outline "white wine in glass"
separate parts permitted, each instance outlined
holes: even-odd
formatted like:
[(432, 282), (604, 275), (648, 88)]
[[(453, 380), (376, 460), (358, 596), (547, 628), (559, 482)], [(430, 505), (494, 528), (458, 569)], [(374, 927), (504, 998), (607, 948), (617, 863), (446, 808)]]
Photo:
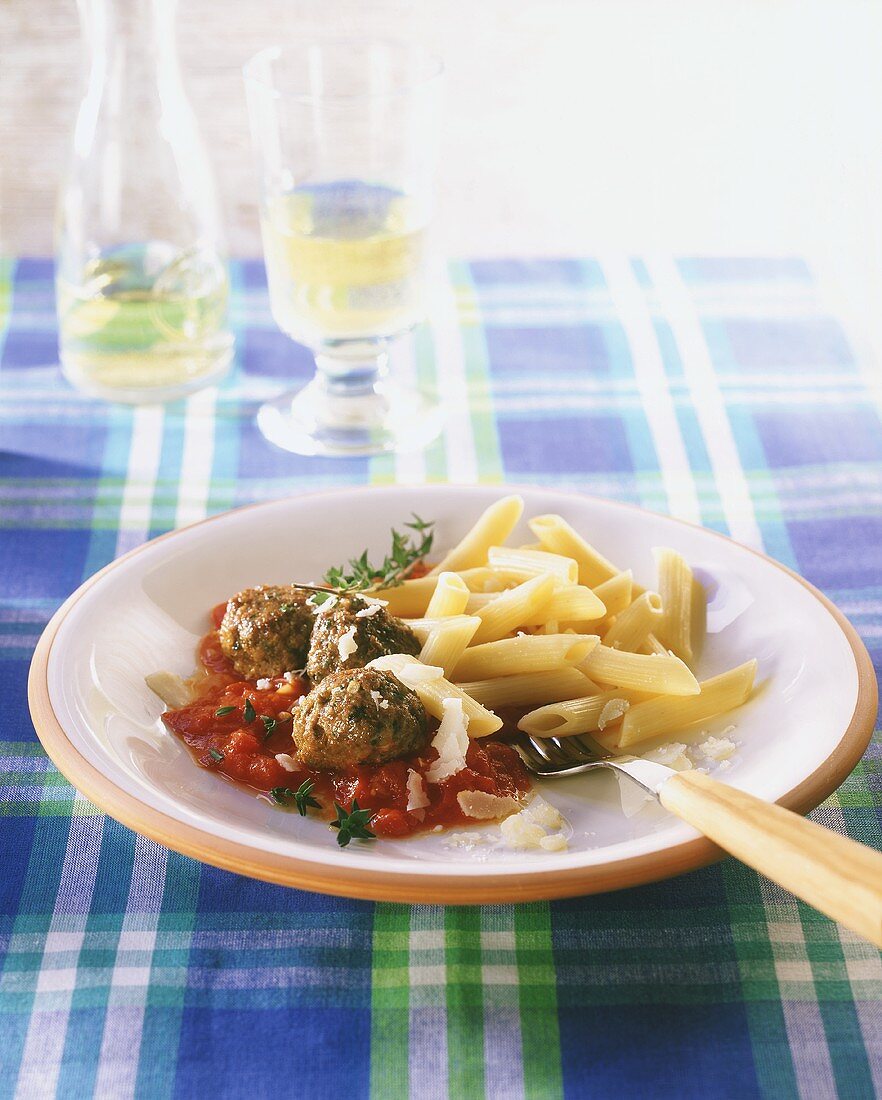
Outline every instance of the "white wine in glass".
[(387, 187), (356, 181), (342, 181), (314, 186), (305, 186), (267, 200), (261, 221), (273, 314), (282, 329), (296, 340), (314, 348), (329, 338), (336, 340), (391, 337), (421, 321), (425, 313), (426, 234), (408, 197)]
[(276, 322), (285, 333), (314, 350), (317, 371), (307, 387), (263, 405), (257, 421), (266, 438), (286, 449), (304, 454), (363, 455), (424, 447), (440, 430), (439, 408), (432, 396), (400, 385), (388, 372), (388, 343), (425, 319), (430, 260), (429, 225), (437, 150), (440, 62), (409, 46), (385, 42), (331, 42), (265, 50), (245, 67), (249, 109), (262, 183), (261, 222), (271, 307)]

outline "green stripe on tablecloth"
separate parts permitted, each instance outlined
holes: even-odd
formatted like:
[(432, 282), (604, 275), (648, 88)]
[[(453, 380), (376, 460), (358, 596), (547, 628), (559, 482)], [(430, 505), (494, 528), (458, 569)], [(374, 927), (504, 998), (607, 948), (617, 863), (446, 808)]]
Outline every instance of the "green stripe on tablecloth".
[(865, 1044), (858, 1040), (860, 1029), (837, 926), (827, 918), (803, 902), (796, 899), (795, 903), (804, 935), (806, 955), (811, 968), (812, 996), (817, 999), (838, 1094), (841, 1098), (852, 1097), (856, 1099), (875, 1095)]
[(2, 359), (3, 344), (11, 312), (14, 278), (16, 266), (16, 261), (10, 258), (0, 256), (0, 359)]
[[(417, 385), (438, 398), (442, 392), (443, 376), (436, 355), (430, 326), (422, 325), (416, 329), (413, 339), (413, 347)], [(447, 474), (443, 431), (424, 452), (426, 479), (431, 482), (446, 480)]]
[[(775, 958), (768, 931), (768, 918), (757, 876), (743, 865), (727, 858), (720, 866), (730, 910), (728, 916), (732, 933), (758, 1083), (765, 1097), (778, 1099), (799, 1096), (775, 968)], [(762, 935), (757, 934), (758, 929), (764, 930)]]
[(448, 1066), (448, 1095), (454, 1100), (461, 1098), (476, 1100), (484, 1096), (484, 1006), (481, 938), (481, 913), (478, 907), (449, 906), (444, 913), (445, 939)]
[(371, 1037), (371, 1060), (370, 1095), (376, 1100), (406, 1100), (409, 1093), (409, 1049), (410, 905), (377, 903), (374, 913), (372, 944)]
[(463, 262), (453, 262), (450, 266), (461, 322), (460, 332), (463, 350), (465, 372), (469, 395), (470, 419), (477, 459), (479, 481), (497, 483), (503, 480), (503, 472), (498, 431), (493, 406), (488, 354), (484, 329), (480, 323), (467, 323), (467, 312), (479, 316), (479, 305), (469, 265)]
[(552, 943), (550, 905), (545, 902), (514, 905), (514, 920), (521, 1029), (524, 1093), (527, 1100), (546, 1100), (563, 1095), (563, 1090), (555, 967)]

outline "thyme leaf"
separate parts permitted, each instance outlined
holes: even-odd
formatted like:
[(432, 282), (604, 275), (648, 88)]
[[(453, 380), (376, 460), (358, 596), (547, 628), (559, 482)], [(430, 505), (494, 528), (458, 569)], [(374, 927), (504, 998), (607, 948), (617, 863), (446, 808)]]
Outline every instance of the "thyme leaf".
[(332, 591), (315, 591), (308, 601), (314, 606), (321, 606), (337, 594), (353, 592), (367, 592), (397, 586), (404, 582), (415, 565), (430, 552), (433, 541), (434, 521), (425, 521), (414, 513), (412, 522), (403, 525), (408, 530), (403, 533), (393, 528), (391, 532), (391, 549), (378, 566), (369, 560), (367, 549), (358, 557), (349, 560), (346, 564), (329, 568), (323, 579)]
[(353, 799), (350, 811), (346, 811), (344, 807), (335, 802), (334, 805), (338, 818), (330, 823), (330, 827), (338, 830), (337, 841), (341, 847), (347, 846), (352, 839), (372, 839), (376, 836), (368, 827), (373, 811), (369, 809), (363, 809), (358, 806), (357, 800)]

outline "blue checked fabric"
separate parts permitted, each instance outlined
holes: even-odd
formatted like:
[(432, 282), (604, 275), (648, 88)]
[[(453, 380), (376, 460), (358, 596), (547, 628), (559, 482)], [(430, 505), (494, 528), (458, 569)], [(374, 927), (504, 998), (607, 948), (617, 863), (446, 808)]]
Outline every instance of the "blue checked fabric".
[[(882, 1093), (882, 963), (879, 953), (732, 860), (664, 883), (610, 895), (555, 903), (473, 909), (374, 904), (325, 898), (239, 878), (165, 851), (104, 817), (68, 786), (41, 753), (24, 699), (28, 662), (41, 629), (61, 601), (97, 568), (152, 536), (239, 504), (338, 484), (441, 481), (562, 485), (678, 514), (762, 547), (825, 591), (852, 618), (878, 663), (882, 658), (882, 410), (877, 367), (857, 359), (849, 333), (826, 308), (800, 260), (634, 259), (454, 262), (438, 316), (401, 351), (399, 371), (442, 392), (448, 414), (446, 433), (420, 456), (340, 461), (302, 459), (275, 451), (258, 436), (253, 419), (259, 401), (309, 377), (311, 356), (279, 334), (269, 314), (262, 265), (248, 262), (233, 268), (237, 369), (221, 386), (164, 408), (113, 408), (70, 391), (58, 374), (50, 263), (24, 259), (0, 264), (0, 826), (0, 1097), (230, 1097), (515, 1098), (598, 1097), (869, 1098)], [(878, 739), (853, 775), (814, 815), (825, 825), (882, 848), (882, 788)]]

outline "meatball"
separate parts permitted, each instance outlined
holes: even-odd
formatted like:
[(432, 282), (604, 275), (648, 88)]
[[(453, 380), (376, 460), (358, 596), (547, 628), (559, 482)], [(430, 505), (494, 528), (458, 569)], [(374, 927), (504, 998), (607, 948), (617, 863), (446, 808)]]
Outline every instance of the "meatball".
[(377, 669), (358, 668), (330, 673), (293, 709), (293, 735), (300, 761), (313, 770), (336, 771), (367, 764), (380, 764), (425, 750), (428, 739), (427, 715), (417, 695), (390, 674)]
[(248, 679), (277, 676), (289, 670), (301, 669), (305, 666), (313, 622), (312, 608), (307, 603), (309, 592), (291, 585), (261, 585), (238, 593), (229, 600), (219, 631), (221, 648), (239, 674)]
[(393, 653), (404, 653), (415, 656), (419, 654), (421, 646), (416, 636), (406, 624), (388, 613), (383, 606), (369, 603), (359, 596), (340, 596), (328, 611), (322, 611), (316, 615), (311, 637), (306, 671), (312, 682), (318, 682), (331, 673), (339, 670), (363, 667), (377, 657)]

